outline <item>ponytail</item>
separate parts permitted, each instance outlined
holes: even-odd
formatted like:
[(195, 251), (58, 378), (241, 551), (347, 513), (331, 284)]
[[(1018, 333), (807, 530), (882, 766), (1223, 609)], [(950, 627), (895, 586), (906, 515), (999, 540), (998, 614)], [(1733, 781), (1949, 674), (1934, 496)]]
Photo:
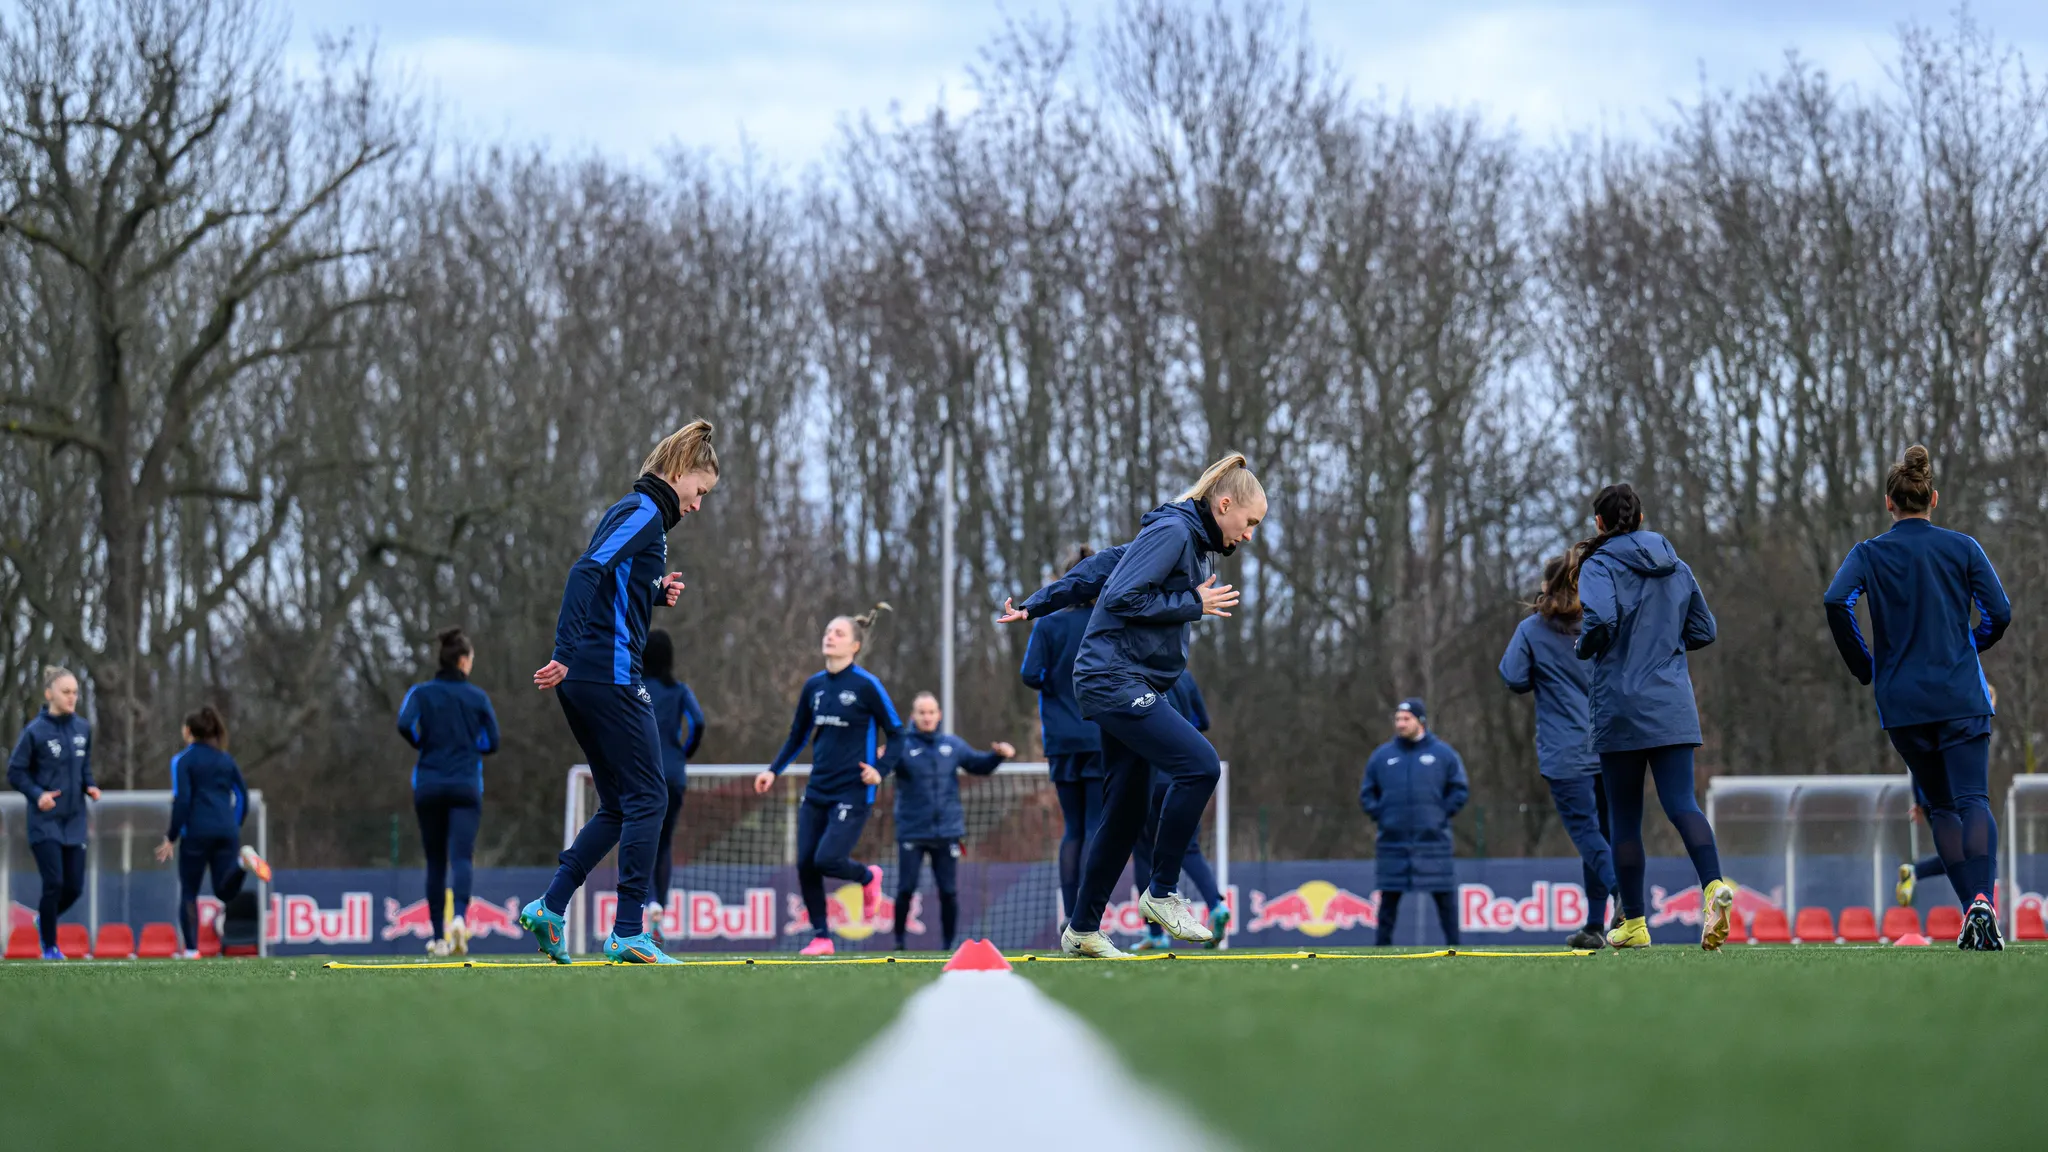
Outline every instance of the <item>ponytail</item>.
[(1572, 603), (1577, 604), (1580, 573), (1585, 562), (1611, 539), (1639, 530), (1644, 517), (1640, 499), (1631, 486), (1624, 483), (1605, 487), (1594, 497), (1594, 511), (1603, 527), (1597, 535), (1576, 545), (1568, 555), (1571, 559), (1568, 578), (1562, 590), (1568, 591)]
[(1181, 494), (1177, 500), (1211, 501), (1219, 497), (1227, 497), (1241, 502), (1255, 496), (1264, 500), (1265, 493), (1262, 485), (1249, 469), (1246, 457), (1241, 453), (1231, 453), (1209, 466), (1191, 488)]
[(1573, 575), (1573, 550), (1550, 559), (1544, 564), (1541, 589), (1529, 608), (1554, 626), (1561, 628), (1577, 624), (1584, 614)]
[(437, 635), (439, 668), (444, 671), (457, 671), (461, 658), (473, 655), (473, 646), (460, 626), (442, 629)]
[(710, 438), (714, 427), (709, 421), (698, 419), (662, 440), (642, 463), (641, 472), (664, 477), (695, 472), (708, 472), (715, 477), (719, 474), (719, 462)]
[(217, 748), (224, 748), (227, 738), (227, 728), (223, 719), (214, 707), (208, 704), (187, 715), (183, 723), (195, 742), (205, 743)]
[(865, 615), (846, 617), (853, 626), (856, 641), (864, 646), (867, 640), (869, 631), (878, 620), (882, 612), (893, 612), (893, 607), (886, 602), (877, 602)]
[(1887, 495), (1898, 514), (1915, 515), (1927, 512), (1932, 505), (1934, 488), (1929, 451), (1925, 446), (1916, 444), (1907, 448), (1899, 461), (1888, 472), (1885, 485)]

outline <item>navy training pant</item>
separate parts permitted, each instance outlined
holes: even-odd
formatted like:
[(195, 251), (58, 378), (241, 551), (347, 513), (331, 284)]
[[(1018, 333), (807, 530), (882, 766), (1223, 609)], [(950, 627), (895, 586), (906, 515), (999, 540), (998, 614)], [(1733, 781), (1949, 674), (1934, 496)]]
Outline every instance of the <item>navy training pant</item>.
[[(1132, 866), (1135, 886), (1142, 891), (1150, 887), (1153, 847), (1157, 837), (1157, 827), (1166, 796), (1165, 781), (1155, 772), (1145, 828), (1132, 851)], [(1215, 874), (1200, 847), (1199, 827), (1187, 845), (1182, 866), (1183, 873), (1193, 883), (1205, 906), (1213, 907), (1223, 901)]]
[(910, 907), (920, 881), (924, 862), (928, 857), (941, 908), (941, 925), (945, 949), (952, 949), (958, 922), (957, 867), (961, 850), (960, 841), (951, 839), (903, 841), (899, 845), (898, 871), (894, 917), (894, 932), (898, 949), (905, 946)]
[(188, 835), (179, 840), (177, 868), (180, 889), (178, 911), (180, 931), (186, 951), (196, 951), (198, 947), (197, 899), (202, 880), (210, 869), (214, 896), (224, 902), (232, 900), (243, 888), (248, 875), (239, 862), (240, 844), (238, 838), (230, 836), (197, 837)]
[(799, 806), (797, 833), (797, 869), (801, 891), (815, 937), (829, 936), (829, 915), (823, 880), (827, 877), (864, 884), (869, 880), (868, 868), (851, 858), (871, 810), (868, 804), (814, 801), (806, 797)]
[(618, 855), (616, 933), (621, 939), (644, 932), (644, 908), (650, 891), (656, 840), (665, 811), (666, 794), (653, 709), (644, 686), (566, 680), (555, 689), (572, 732), (587, 759), (599, 801), (598, 810), (560, 856), (558, 870), (544, 897), (545, 907), (559, 915), (590, 873), (616, 845)]
[(1990, 897), (1995, 880), (1996, 824), (1988, 800), (1989, 733), (1939, 748), (1939, 724), (1888, 730), (1888, 734), (1926, 800), (1929, 829), (1957, 898), (1966, 908), (1978, 893)]
[(1608, 897), (1618, 890), (1610, 840), (1611, 826), (1602, 777), (1596, 773), (1566, 778), (1544, 778), (1564, 828), (1582, 859), (1582, 877), (1588, 904), (1586, 928), (1596, 931), (1602, 927)]
[[(1392, 944), (1403, 892), (1381, 890), (1376, 929), (1376, 944), (1382, 948)], [(1454, 947), (1460, 943), (1459, 924), (1454, 893), (1447, 890), (1431, 891), (1438, 916), (1439, 924), (1447, 945)]]
[(56, 840), (31, 841), (30, 849), (40, 875), (41, 887), (38, 905), (38, 926), (41, 945), (46, 950), (56, 947), (57, 926), (59, 919), (82, 895), (86, 873), (85, 845), (65, 845)]
[(443, 938), (446, 893), (452, 888), (452, 903), (456, 916), (466, 916), (473, 888), (473, 858), (480, 821), (481, 796), (464, 792), (442, 793), (415, 793), (415, 810), (420, 829), (425, 863), (424, 885), (434, 939)]
[(1646, 860), (1641, 828), (1645, 804), (1646, 775), (1654, 779), (1658, 798), (1668, 819), (1679, 833), (1693, 863), (1702, 889), (1721, 875), (1716, 843), (1710, 826), (1694, 795), (1694, 746), (1674, 745), (1654, 748), (1600, 753), (1602, 777), (1610, 808), (1614, 865), (1624, 917), (1632, 919), (1646, 915)]
[(673, 836), (678, 823), (686, 795), (686, 787), (671, 779), (666, 781), (666, 808), (658, 835), (652, 881), (652, 903), (666, 907), (671, 887), (673, 872)]
[(1071, 926), (1075, 932), (1097, 932), (1115, 885), (1144, 829), (1150, 803), (1152, 771), (1164, 773), (1169, 780), (1153, 848), (1150, 891), (1157, 897), (1167, 895), (1177, 887), (1185, 852), (1220, 777), (1220, 759), (1205, 737), (1155, 693), (1146, 692), (1146, 707), (1124, 707), (1091, 716), (1102, 732), (1105, 773), (1105, 809), (1098, 831), (1087, 843)]
[(1098, 775), (1054, 784), (1063, 815), (1063, 830), (1058, 859), (1063, 913), (1070, 917), (1075, 909), (1081, 864), (1086, 843), (1093, 838), (1099, 827), (1104, 807), (1104, 778)]

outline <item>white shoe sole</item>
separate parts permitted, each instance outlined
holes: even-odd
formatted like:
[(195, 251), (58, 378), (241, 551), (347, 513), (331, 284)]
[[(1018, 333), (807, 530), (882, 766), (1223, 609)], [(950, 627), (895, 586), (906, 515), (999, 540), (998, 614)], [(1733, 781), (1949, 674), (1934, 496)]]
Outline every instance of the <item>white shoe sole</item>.
[[(1184, 902), (1154, 899), (1148, 891), (1140, 898), (1140, 909), (1146, 920), (1158, 925), (1172, 937), (1186, 942), (1205, 943), (1214, 939), (1214, 933), (1194, 919)], [(1176, 923), (1174, 914), (1178, 910), (1184, 918), (1184, 922)]]

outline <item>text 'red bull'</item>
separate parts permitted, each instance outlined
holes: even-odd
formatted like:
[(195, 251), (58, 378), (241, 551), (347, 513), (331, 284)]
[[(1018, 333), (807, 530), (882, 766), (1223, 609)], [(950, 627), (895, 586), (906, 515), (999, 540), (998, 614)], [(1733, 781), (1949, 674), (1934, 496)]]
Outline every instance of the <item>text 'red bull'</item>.
[[(672, 889), (668, 903), (661, 909), (658, 926), (664, 940), (763, 940), (775, 938), (776, 920), (774, 909), (775, 889), (771, 887), (749, 887), (740, 903), (726, 904), (716, 892)], [(595, 893), (593, 907), (596, 934), (608, 936), (616, 923), (617, 899), (616, 891)]]
[[(272, 894), (264, 926), (265, 941), (272, 944), (370, 944), (375, 936), (372, 894), (368, 892), (343, 893), (342, 908), (325, 910), (312, 896)], [(212, 900), (213, 910), (210, 917), (204, 899), (201, 904), (201, 923), (218, 919), (220, 903)]]
[(1532, 883), (1530, 896), (1521, 899), (1496, 894), (1490, 886), (1483, 884), (1460, 884), (1458, 902), (1461, 931), (1486, 933), (1571, 931), (1589, 922), (1588, 898), (1583, 886), (1575, 883), (1538, 881)]

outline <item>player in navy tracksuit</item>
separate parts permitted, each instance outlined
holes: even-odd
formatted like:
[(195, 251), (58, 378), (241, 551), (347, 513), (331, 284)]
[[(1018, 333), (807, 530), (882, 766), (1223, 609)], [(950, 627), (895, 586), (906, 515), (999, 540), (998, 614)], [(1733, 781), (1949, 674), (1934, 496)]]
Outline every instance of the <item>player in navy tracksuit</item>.
[(894, 926), (896, 949), (906, 948), (907, 920), (925, 859), (929, 859), (940, 902), (944, 948), (952, 950), (958, 922), (956, 868), (966, 831), (958, 774), (989, 775), (1016, 752), (1008, 742), (994, 742), (988, 752), (979, 752), (959, 736), (941, 732), (942, 711), (935, 695), (924, 691), (913, 700), (912, 727), (903, 735), (903, 754), (895, 760), (895, 824), (899, 850)]
[[(419, 753), (411, 774), (414, 805), (424, 852), (425, 890), (433, 933), (427, 951), (438, 956), (467, 954), (468, 939), (465, 916), (471, 899), (474, 849), (479, 827), (483, 786), (482, 757), (496, 753), (500, 744), (498, 722), (487, 694), (468, 680), (473, 664), (473, 646), (460, 628), (447, 628), (438, 633), (438, 671), (433, 679), (409, 688), (396, 718), (399, 735)], [(453, 916), (444, 922), (444, 901), (452, 904)]]
[(159, 862), (168, 862), (176, 855), (179, 886), (178, 920), (187, 959), (198, 955), (197, 899), (202, 878), (211, 870), (214, 896), (225, 903), (241, 892), (250, 872), (267, 882), (272, 873), (253, 847), (240, 844), (240, 831), (247, 814), (248, 791), (235, 760), (225, 752), (226, 727), (215, 708), (204, 706), (184, 719), (183, 734), (187, 746), (170, 762), (173, 802), (165, 839), (154, 852)]
[(1565, 577), (1569, 557), (1557, 557), (1545, 564), (1542, 588), (1531, 615), (1520, 622), (1500, 662), (1499, 675), (1514, 693), (1535, 693), (1538, 766), (1566, 832), (1581, 856), (1583, 882), (1588, 902), (1586, 924), (1567, 938), (1572, 948), (1595, 949), (1604, 946), (1603, 920), (1607, 903), (1617, 884), (1612, 859), (1609, 818), (1598, 758), (1592, 747), (1589, 694), (1591, 667), (1574, 652), (1583, 612)]
[(809, 957), (834, 953), (824, 883), (826, 876), (862, 885), (862, 922), (873, 926), (879, 908), (883, 870), (851, 858), (873, 805), (876, 785), (893, 770), (903, 751), (902, 723), (880, 680), (854, 663), (876, 615), (890, 606), (880, 603), (867, 616), (834, 618), (826, 628), (821, 646), (827, 667), (809, 678), (800, 691), (788, 739), (769, 768), (755, 777), (756, 793), (766, 793), (807, 741), (812, 744), (812, 769), (798, 814), (797, 839), (798, 879), (814, 936), (800, 951)]
[[(1886, 506), (1896, 520), (1890, 531), (1854, 546), (1824, 595), (1829, 625), (1843, 658), (1860, 683), (1873, 684), (1880, 721), (1927, 802), (1930, 830), (1955, 892), (1968, 910), (1958, 947), (1967, 950), (1999, 950), (2004, 946), (1990, 899), (1995, 882), (1995, 823), (1988, 799), (1989, 737), (1994, 708), (1978, 655), (1997, 643), (2011, 622), (2011, 605), (1987, 556), (1973, 537), (1934, 526), (1928, 518), (1938, 503), (1926, 448), (1914, 445), (1886, 477)], [(1868, 602), (1875, 645), (1866, 647), (1853, 612), (1859, 600)]]
[(62, 668), (44, 667), (42, 678), (45, 707), (23, 730), (8, 762), (8, 783), (27, 798), (27, 840), (41, 879), (38, 925), (43, 960), (62, 959), (56, 943), (58, 918), (82, 895), (86, 872), (87, 801), (100, 799), (90, 766), (91, 732), (89, 724), (76, 712), (79, 690), (77, 678)]
[(718, 461), (710, 442), (711, 424), (699, 419), (663, 440), (647, 458), (632, 493), (604, 512), (586, 550), (570, 570), (558, 619), (553, 660), (534, 674), (537, 688), (556, 690), (570, 728), (588, 761), (600, 806), (564, 853), (548, 892), (522, 909), (520, 921), (556, 963), (569, 963), (564, 911), (588, 874), (616, 844), (618, 850), (617, 915), (604, 954), (617, 963), (675, 963), (644, 930), (644, 910), (650, 893), (656, 842), (667, 803), (652, 698), (642, 679), (642, 658), (651, 609), (657, 599), (672, 607), (683, 588), (680, 573), (665, 573), (668, 531), (697, 508), (718, 480)]
[[(1205, 948), (1217, 948), (1231, 916), (1213, 870), (1200, 849), (1199, 829), (1189, 842), (1182, 864), (1183, 872), (1194, 884), (1207, 909), (1213, 938), (1205, 943)], [(1149, 887), (1152, 847), (1170, 779), (1154, 772), (1146, 825), (1131, 853), (1134, 884), (1140, 891)], [(1206, 734), (1211, 725), (1202, 694), (1191, 672), (1184, 671), (1166, 695), (1166, 701), (1198, 731)], [(1168, 937), (1157, 924), (1148, 923), (1146, 933), (1132, 950), (1151, 951), (1167, 947)]]
[(673, 837), (681, 812), (687, 787), (687, 763), (701, 742), (706, 720), (693, 691), (674, 676), (674, 649), (672, 639), (664, 629), (650, 630), (644, 655), (645, 681), (652, 699), (661, 753), (661, 767), (667, 791), (667, 805), (657, 842), (652, 894), (646, 920), (650, 933), (660, 936), (659, 922), (668, 900), (673, 872)]
[(1423, 891), (1432, 894), (1445, 942), (1453, 947), (1460, 943), (1453, 840), (1450, 822), (1469, 799), (1469, 780), (1457, 751), (1426, 728), (1427, 716), (1423, 700), (1412, 696), (1398, 703), (1394, 717), (1396, 737), (1372, 751), (1361, 783), (1360, 807), (1377, 824), (1376, 879), (1380, 896), (1376, 943), (1382, 947), (1391, 945), (1404, 892)]
[(1583, 612), (1577, 655), (1592, 662), (1589, 695), (1594, 750), (1598, 753), (1610, 811), (1615, 873), (1620, 888), (1623, 923), (1607, 935), (1610, 946), (1634, 948), (1651, 944), (1645, 913), (1646, 861), (1641, 829), (1646, 774), (1654, 778), (1661, 805), (1684, 843), (1702, 887), (1701, 948), (1718, 951), (1728, 935), (1735, 888), (1722, 877), (1714, 834), (1694, 796), (1693, 757), (1702, 737), (1686, 654), (1714, 642), (1716, 624), (1695, 578), (1665, 537), (1642, 529), (1642, 505), (1631, 487), (1624, 484), (1603, 488), (1594, 502), (1597, 536), (1577, 546), (1573, 581)]
[[(1074, 909), (1083, 847), (1099, 823), (1102, 811), (1103, 775), (1100, 734), (1095, 724), (1082, 718), (1074, 691), (1073, 668), (1094, 598), (1091, 594), (1085, 602), (1032, 612), (1033, 604), (1027, 600), (1025, 615), (1036, 616), (1019, 673), (1025, 685), (1038, 693), (1043, 745), (1048, 760), (1049, 774), (1061, 806), (1064, 827), (1058, 856), (1063, 915)], [(1065, 569), (1070, 574), (1096, 553), (1083, 544)]]
[[(1176, 890), (1184, 856), (1221, 773), (1216, 751), (1194, 727), (1161, 699), (1185, 669), (1188, 625), (1205, 615), (1226, 616), (1239, 599), (1235, 588), (1215, 583), (1209, 558), (1249, 540), (1268, 509), (1265, 494), (1239, 454), (1214, 463), (1183, 498), (1146, 514), (1137, 537), (1120, 552), (1098, 596), (1075, 663), (1075, 688), (1083, 715), (1101, 729), (1105, 770), (1105, 812), (1098, 830), (1086, 848), (1073, 916), (1062, 934), (1062, 949), (1073, 956), (1112, 957), (1123, 955), (1099, 928), (1104, 909), (1146, 822), (1152, 771), (1163, 771), (1170, 779), (1155, 841), (1151, 884), (1140, 897), (1141, 912), (1180, 940), (1205, 941), (1213, 937)], [(1005, 621), (1023, 616), (1006, 605)]]

